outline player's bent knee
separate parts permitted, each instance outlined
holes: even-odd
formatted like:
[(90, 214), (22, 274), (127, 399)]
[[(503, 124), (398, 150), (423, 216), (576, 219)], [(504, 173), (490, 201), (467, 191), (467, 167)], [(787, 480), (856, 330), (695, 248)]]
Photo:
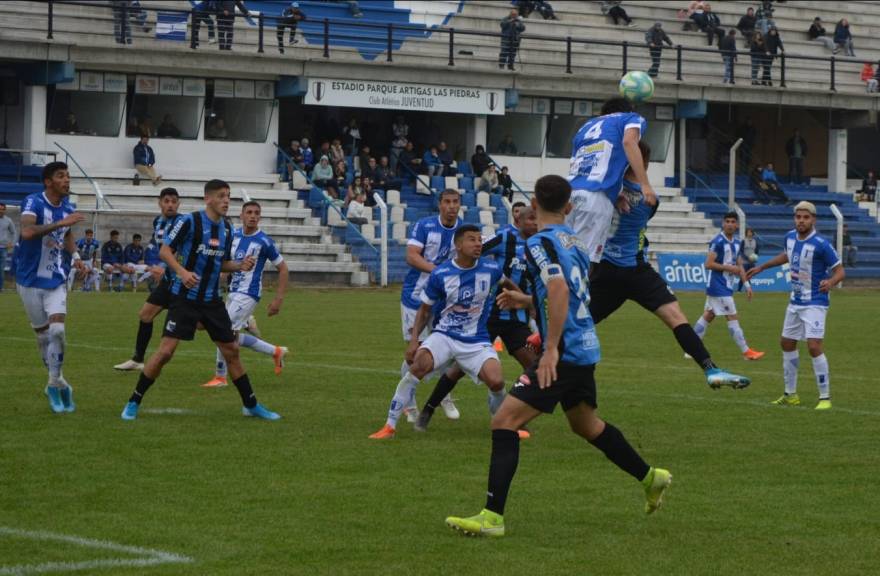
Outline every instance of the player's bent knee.
[(53, 322), (49, 324), (47, 332), (49, 337), (56, 340), (63, 341), (65, 337), (65, 325), (60, 322)]
[(807, 344), (809, 352), (812, 357), (817, 357), (823, 354), (823, 345), (821, 340), (812, 339), (808, 339)]

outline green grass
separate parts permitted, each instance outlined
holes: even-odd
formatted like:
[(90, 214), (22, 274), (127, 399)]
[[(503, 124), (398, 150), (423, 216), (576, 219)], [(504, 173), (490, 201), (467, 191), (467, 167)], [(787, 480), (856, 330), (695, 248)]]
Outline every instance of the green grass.
[[(506, 515), (508, 536), (498, 541), (465, 539), (444, 528), (444, 516), (476, 513), (483, 506), (490, 442), (484, 389), (463, 382), (456, 391), (463, 418), (455, 423), (437, 415), (427, 435), (417, 435), (404, 423), (395, 441), (377, 443), (366, 438), (383, 423), (402, 357), (397, 291), (296, 289), (279, 317), (267, 319), (262, 304), (259, 321), (266, 339), (290, 346), (294, 356), (280, 378), (273, 375), (271, 361), (248, 350), (242, 354), (260, 400), (285, 418), (276, 424), (241, 418), (235, 389), (205, 390), (197, 385), (212, 375), (213, 351), (203, 335), (182, 347), (145, 400), (143, 409), (180, 408), (183, 414), (145, 413), (133, 424), (118, 419), (137, 377), (111, 369), (130, 354), (143, 294), (74, 294), (70, 297), (65, 376), (76, 387), (77, 413), (52, 416), (42, 393), (46, 375), (17, 295), (0, 293), (0, 527), (47, 531), (172, 552), (194, 558), (194, 564), (96, 570), (95, 574), (202, 575), (279, 574), (732, 574), (870, 574), (880, 567), (877, 478), (880, 471), (877, 330), (879, 297), (875, 291), (837, 291), (828, 319), (827, 341), (834, 406), (828, 414), (812, 411), (817, 394), (808, 355), (802, 349), (799, 408), (770, 407), (769, 402), (781, 393), (781, 356), (777, 345), (786, 297), (761, 295), (751, 305), (740, 299), (741, 322), (751, 346), (769, 352), (759, 363), (742, 362), (721, 321), (710, 327), (706, 341), (718, 364), (754, 377), (747, 391), (709, 391), (694, 363), (684, 360), (670, 332), (643, 310), (629, 304), (599, 328), (604, 358), (598, 370), (600, 414), (620, 428), (649, 462), (669, 468), (676, 478), (663, 510), (645, 518), (640, 486), (567, 429), (561, 413), (536, 420), (533, 439), (524, 444)], [(123, 554), (0, 535), (0, 570), (11, 565), (121, 558)], [(684, 309), (694, 321), (702, 307), (702, 295), (682, 295)], [(519, 374), (514, 361), (502, 358), (508, 380)]]

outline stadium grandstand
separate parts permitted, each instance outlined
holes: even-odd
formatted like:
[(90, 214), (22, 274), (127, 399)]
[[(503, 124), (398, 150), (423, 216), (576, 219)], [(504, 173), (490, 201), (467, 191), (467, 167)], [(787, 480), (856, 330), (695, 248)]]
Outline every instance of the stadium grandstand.
[[(702, 254), (733, 199), (769, 254), (777, 252), (791, 223), (790, 205), (758, 202), (749, 173), (772, 162), (789, 203), (807, 199), (818, 206), (820, 230), (833, 237), (841, 216), (858, 251), (858, 263), (847, 278), (880, 278), (880, 230), (876, 200), (859, 202), (862, 180), (878, 167), (877, 95), (861, 71), (880, 59), (880, 3), (775, 3), (772, 18), (786, 49), (772, 61), (772, 86), (751, 83), (749, 53), (737, 35), (736, 85), (725, 83), (722, 55), (698, 28), (687, 29), (678, 3), (643, 0), (623, 3), (634, 24), (616, 27), (596, 2), (555, 2), (556, 19), (527, 18), (512, 70), (499, 66), (500, 22), (516, 3), (478, 0), (322, 2), (300, 0), (298, 25), (283, 27), (290, 2), (263, 0), (238, 3), (231, 33), (203, 21), (196, 3), (168, 1), (134, 2), (16, 1), (0, 2), (0, 82), (2, 86), (0, 199), (14, 209), (25, 196), (40, 189), (40, 165), (55, 158), (70, 163), (76, 204), (89, 218), (75, 233), (89, 225), (102, 241), (111, 227), (126, 237), (148, 230), (155, 211), (155, 189), (133, 168), (132, 149), (147, 134), (163, 184), (179, 189), (183, 210), (195, 209), (205, 180), (219, 176), (232, 184), (233, 209), (250, 198), (263, 203), (264, 229), (275, 238), (295, 282), (360, 285), (383, 281), (383, 237), (387, 243), (387, 281), (400, 281), (406, 273), (405, 245), (415, 221), (436, 211), (438, 192), (449, 187), (462, 191), (462, 218), (490, 235), (510, 222), (511, 201), (527, 200), (536, 179), (545, 173), (567, 174), (573, 134), (616, 89), (622, 73), (652, 65), (644, 34), (659, 22), (674, 43), (662, 52), (654, 99), (638, 107), (650, 126), (646, 137), (653, 150), (649, 174), (663, 202), (648, 231), (652, 256)], [(394, 124), (405, 125), (415, 161), (444, 141), (453, 161), (439, 175), (425, 170), (427, 162), (399, 162), (393, 178), (372, 192), (382, 206), (368, 207), (363, 218), (348, 220), (345, 192), (368, 158), (396, 155)], [(860, 16), (852, 25), (856, 56), (837, 55), (807, 36), (815, 17), (832, 25), (847, 14)], [(346, 171), (332, 191), (315, 180), (312, 166), (319, 163), (322, 142), (341, 142)], [(485, 188), (471, 161), (477, 145), (485, 148), (489, 162), (509, 168), (511, 194), (506, 197)], [(733, 28), (753, 2), (723, 1), (713, 6), (723, 29)], [(796, 147), (803, 174), (790, 184), (791, 140), (796, 129), (804, 139)], [(307, 138), (313, 157), (312, 163), (294, 162), (290, 142)], [(732, 170), (730, 148), (742, 138)], [(192, 37), (198, 19), (200, 40)]]

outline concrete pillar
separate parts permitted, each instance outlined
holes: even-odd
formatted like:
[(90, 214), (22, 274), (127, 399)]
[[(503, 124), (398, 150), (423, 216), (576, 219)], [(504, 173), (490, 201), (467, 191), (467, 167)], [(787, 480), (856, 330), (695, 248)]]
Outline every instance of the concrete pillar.
[(678, 184), (681, 189), (684, 189), (686, 185), (686, 170), (687, 162), (686, 154), (687, 148), (686, 130), (687, 120), (684, 118), (680, 118), (678, 122), (679, 126), (679, 144), (678, 148), (679, 152), (678, 180)]
[(466, 146), (465, 154), (468, 160), (473, 153), (476, 145), (482, 145), (486, 148), (487, 130), (487, 117), (484, 115), (473, 115), (468, 117), (467, 123), (465, 140)]
[(26, 86), (24, 92), (24, 115), (23, 138), (23, 148), (34, 150), (46, 150), (48, 145), (46, 132), (47, 118), (47, 86)]
[(828, 162), (828, 188), (830, 192), (846, 192), (847, 158), (847, 129), (829, 129)]

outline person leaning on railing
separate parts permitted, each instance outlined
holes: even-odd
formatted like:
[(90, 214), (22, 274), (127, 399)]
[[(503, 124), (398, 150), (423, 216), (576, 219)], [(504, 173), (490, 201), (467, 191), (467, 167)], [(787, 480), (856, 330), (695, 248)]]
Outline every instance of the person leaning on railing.
[(662, 27), (662, 23), (658, 21), (645, 33), (646, 44), (648, 45), (652, 61), (652, 64), (648, 72), (651, 77), (656, 77), (659, 72), (663, 47), (664, 42), (670, 46), (674, 45), (671, 40)]

